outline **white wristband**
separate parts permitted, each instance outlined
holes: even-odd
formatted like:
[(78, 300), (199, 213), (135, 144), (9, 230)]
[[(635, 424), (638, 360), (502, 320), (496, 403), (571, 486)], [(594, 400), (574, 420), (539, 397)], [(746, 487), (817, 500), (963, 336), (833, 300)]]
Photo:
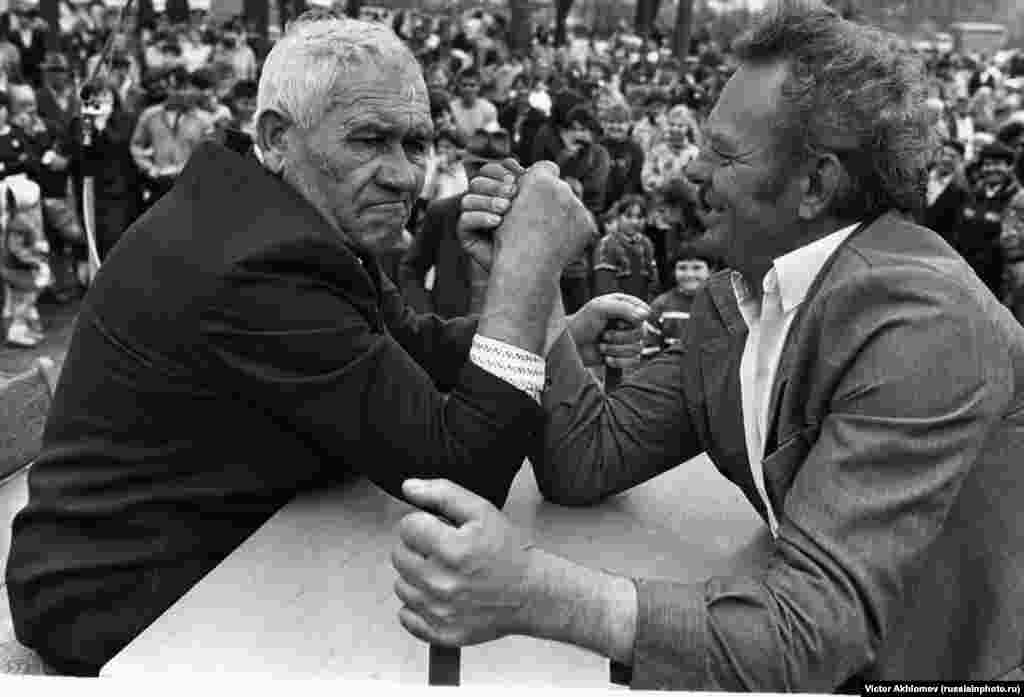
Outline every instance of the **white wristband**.
[(526, 393), (540, 404), (540, 396), (545, 386), (546, 374), (546, 363), (540, 356), (503, 342), (476, 334), (473, 338), (469, 358), (474, 364)]

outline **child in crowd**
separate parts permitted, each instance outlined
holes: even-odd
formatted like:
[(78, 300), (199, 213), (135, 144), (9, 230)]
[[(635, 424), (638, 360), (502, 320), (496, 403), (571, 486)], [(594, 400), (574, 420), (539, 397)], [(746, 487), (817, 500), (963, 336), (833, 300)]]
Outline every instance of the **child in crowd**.
[(697, 242), (687, 242), (682, 245), (673, 259), (675, 286), (657, 297), (651, 304), (651, 314), (645, 326), (646, 337), (644, 355), (652, 355), (670, 346), (680, 343), (686, 335), (694, 300), (707, 281), (713, 271), (717, 270), (718, 262), (705, 246)]
[(645, 158), (645, 154), (642, 148), (630, 135), (629, 107), (617, 104), (606, 108), (600, 115), (604, 134), (600, 142), (609, 153), (610, 165), (605, 194), (605, 200), (608, 207), (626, 195), (643, 193), (642, 174)]
[(605, 218), (607, 232), (599, 241), (595, 252), (594, 273), (595, 296), (619, 291), (648, 301), (660, 291), (653, 242), (642, 233), (648, 214), (646, 201), (642, 196), (633, 195), (625, 197), (609, 210)]
[(48, 261), (49, 247), (43, 230), (40, 187), (26, 176), (26, 171), (31, 163), (27, 137), (19, 128), (8, 122), (10, 99), (6, 92), (0, 92), (0, 242), (0, 276), (3, 282), (4, 300), (2, 317), (5, 327), (5, 339), (10, 344), (22, 347), (31, 347), (39, 344), (44, 338), (43, 329), (36, 302), (40, 292), (51, 283), (51, 273)]
[(661, 141), (652, 146), (645, 161), (642, 174), (644, 188), (650, 193), (656, 196), (663, 196), (666, 188), (673, 182), (685, 178), (685, 170), (688, 164), (699, 155), (698, 140), (698, 127), (690, 110), (684, 105), (676, 105), (668, 112)]
[(5, 178), (0, 183), (0, 237), (3, 243), (0, 252), (0, 273), (4, 288), (3, 321), (5, 325), (5, 339), (9, 345), (28, 348), (40, 344), (45, 336), (37, 305), (39, 293), (51, 283), (52, 277), (49, 262), (49, 246), (43, 229), (42, 210), (40, 204), (40, 186), (21, 174)]

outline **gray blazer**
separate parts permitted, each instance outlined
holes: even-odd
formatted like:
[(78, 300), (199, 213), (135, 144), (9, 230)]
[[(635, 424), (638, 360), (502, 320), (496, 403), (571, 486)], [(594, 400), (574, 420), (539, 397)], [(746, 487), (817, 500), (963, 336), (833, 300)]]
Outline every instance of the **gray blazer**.
[[(1006, 676), (1024, 662), (1024, 450), (1024, 330), (939, 235), (889, 213), (851, 236), (832, 256), (801, 305), (783, 351), (772, 394), (764, 470), (768, 495), (779, 517), (780, 532), (770, 559), (747, 577), (715, 578), (699, 585), (637, 579), (639, 610), (632, 679), (633, 688), (829, 691), (853, 687), (864, 679), (984, 679)], [(704, 451), (764, 517), (765, 513), (750, 473), (743, 429), (739, 367), (747, 332), (726, 271), (714, 276), (695, 303), (689, 340), (655, 357), (607, 398), (581, 364), (570, 339), (562, 337), (549, 356), (550, 386), (544, 398), (549, 417), (542, 452), (531, 458), (544, 495), (569, 506), (586, 504), (634, 486)]]

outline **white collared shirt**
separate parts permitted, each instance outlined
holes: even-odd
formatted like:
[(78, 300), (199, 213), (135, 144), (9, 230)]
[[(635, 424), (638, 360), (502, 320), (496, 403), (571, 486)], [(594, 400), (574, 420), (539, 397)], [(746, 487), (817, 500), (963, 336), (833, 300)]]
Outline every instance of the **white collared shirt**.
[(854, 224), (775, 259), (763, 282), (763, 296), (761, 302), (751, 293), (745, 280), (739, 272), (732, 272), (732, 283), (741, 313), (749, 329), (741, 361), (740, 371), (742, 408), (747, 449), (753, 479), (768, 515), (769, 525), (773, 535), (777, 535), (778, 525), (777, 518), (766, 492), (763, 468), (764, 449), (770, 398), (783, 348), (798, 307), (804, 301), (811, 286), (832, 254), (859, 226)]

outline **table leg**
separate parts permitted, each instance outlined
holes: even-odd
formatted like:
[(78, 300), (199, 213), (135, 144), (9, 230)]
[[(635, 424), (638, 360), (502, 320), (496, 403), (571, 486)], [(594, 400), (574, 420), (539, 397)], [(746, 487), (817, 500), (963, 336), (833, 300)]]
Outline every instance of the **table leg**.
[(461, 649), (457, 647), (452, 648), (435, 645), (431, 645), (429, 651), (428, 683), (431, 685), (458, 686), (460, 682)]

